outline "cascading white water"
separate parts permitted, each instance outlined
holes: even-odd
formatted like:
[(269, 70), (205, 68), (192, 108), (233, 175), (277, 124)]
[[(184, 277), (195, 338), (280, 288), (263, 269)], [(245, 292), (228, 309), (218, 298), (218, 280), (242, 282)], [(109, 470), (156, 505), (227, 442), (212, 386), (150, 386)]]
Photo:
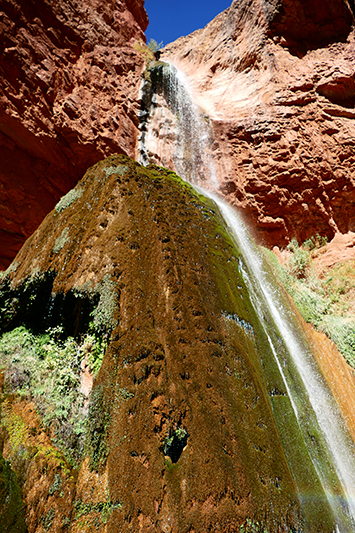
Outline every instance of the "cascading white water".
[[(252, 302), (260, 320), (264, 327), (273, 354), (284, 383), (311, 458), (335, 518), (338, 533), (350, 533), (355, 531), (355, 461), (354, 446), (338, 408), (325, 382), (289, 307), (276, 286), (260, 254), (239, 215), (212, 191), (217, 189), (218, 183), (215, 167), (210, 151), (212, 139), (207, 123), (197, 106), (193, 104), (187, 80), (175, 67), (170, 66), (169, 81), (164, 88), (165, 97), (175, 118), (177, 128), (175, 153), (173, 159), (177, 173), (193, 185), (204, 185), (203, 194), (213, 199), (218, 206), (233, 238), (242, 252), (243, 259), (239, 266), (249, 290)], [(314, 424), (320, 428), (324, 444), (314, 447), (307, 426), (307, 418), (314, 418)], [(280, 336), (285, 350), (289, 355), (289, 360), (285, 360), (284, 355), (280, 355), (275, 338), (275, 332), (271, 331), (266, 315), (270, 317), (276, 331), (276, 337)], [(332, 474), (334, 470), (342, 488), (343, 495), (334, 488)], [(304, 394), (300, 396), (298, 382), (302, 383)], [(311, 406), (313, 413), (308, 412), (306, 404)]]
[[(304, 339), (300, 336), (294, 326), (294, 317), (271, 281), (262, 259), (255, 247), (245, 226), (236, 212), (228, 205), (215, 195), (207, 193), (217, 204), (235, 240), (241, 249), (247, 268), (242, 270), (246, 282), (255, 308), (261, 321), (264, 322), (263, 303), (267, 307), (303, 382), (318, 423), (327, 445), (329, 453), (346, 498), (346, 502), (342, 501), (337, 495), (333, 494), (331, 485), (319, 466), (315, 451), (310, 448), (310, 454), (337, 521), (340, 532), (355, 531), (355, 459), (353, 445), (337, 406)], [(302, 416), (293, 387), (292, 374), (287, 375), (283, 367), (283, 362), (278, 356), (277, 349), (269, 336), (268, 336), (274, 356), (276, 360), (302, 431)], [(344, 519), (344, 506), (351, 517), (350, 522)]]
[[(149, 129), (141, 135), (139, 150), (139, 162), (144, 165), (150, 161), (149, 153), (163, 151), (160, 140), (163, 139), (164, 146), (168, 137), (171, 141), (170, 150), (176, 173), (191, 184), (203, 184), (205, 188), (218, 189), (218, 183), (216, 172), (211, 153), (212, 137), (209, 126), (209, 119), (193, 102), (188, 90), (188, 84), (185, 75), (171, 65), (164, 74), (163, 89), (165, 98), (169, 103), (169, 110), (159, 105), (153, 96), (152, 102), (156, 114), (159, 127)], [(162, 155), (159, 162), (164, 165), (168, 165), (167, 157)]]

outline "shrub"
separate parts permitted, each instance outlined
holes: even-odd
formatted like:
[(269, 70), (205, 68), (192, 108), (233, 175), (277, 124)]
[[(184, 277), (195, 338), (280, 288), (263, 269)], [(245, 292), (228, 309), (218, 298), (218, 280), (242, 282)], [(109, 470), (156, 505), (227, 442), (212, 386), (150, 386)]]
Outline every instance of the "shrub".
[(83, 352), (88, 354), (88, 362), (91, 370), (94, 376), (96, 377), (101, 367), (101, 366), (107, 346), (107, 338), (93, 334), (86, 334), (83, 341), (82, 348)]
[(142, 56), (143, 56), (146, 62), (150, 62), (150, 61), (154, 60), (154, 54), (146, 44), (142, 41), (138, 41), (134, 43), (133, 48)]
[(305, 278), (310, 264), (310, 255), (309, 250), (301, 248), (298, 243), (294, 238), (288, 246), (288, 248), (292, 253), (290, 260), (289, 258), (288, 267), (292, 274), (299, 278)]
[(333, 315), (325, 317), (325, 318), (320, 325), (320, 329), (330, 337), (336, 345), (347, 361), (351, 366), (355, 367), (355, 321), (350, 319)]
[(302, 247), (306, 250), (312, 251), (326, 245), (328, 241), (327, 237), (326, 236), (322, 237), (318, 234), (315, 235), (308, 239), (303, 243)]
[(154, 39), (150, 39), (149, 43), (147, 45), (150, 50), (154, 53), (161, 49), (163, 46), (163, 41), (159, 42), (159, 43)]
[(290, 292), (294, 300), (296, 305), (304, 319), (318, 327), (329, 310), (330, 304), (328, 299), (324, 297), (316, 291), (312, 289), (304, 283), (295, 283)]

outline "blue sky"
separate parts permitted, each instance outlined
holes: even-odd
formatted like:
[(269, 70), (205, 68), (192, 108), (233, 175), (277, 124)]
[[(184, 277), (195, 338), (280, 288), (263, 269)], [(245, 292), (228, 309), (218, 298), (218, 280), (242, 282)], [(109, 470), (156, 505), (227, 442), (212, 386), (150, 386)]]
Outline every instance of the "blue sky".
[(232, 0), (181, 0), (177, 1), (171, 0), (145, 0), (145, 8), (148, 14), (150, 22), (146, 31), (147, 43), (152, 38), (159, 42), (163, 41), (165, 45), (177, 39), (178, 37), (189, 34), (197, 29), (202, 28), (218, 14), (231, 5)]

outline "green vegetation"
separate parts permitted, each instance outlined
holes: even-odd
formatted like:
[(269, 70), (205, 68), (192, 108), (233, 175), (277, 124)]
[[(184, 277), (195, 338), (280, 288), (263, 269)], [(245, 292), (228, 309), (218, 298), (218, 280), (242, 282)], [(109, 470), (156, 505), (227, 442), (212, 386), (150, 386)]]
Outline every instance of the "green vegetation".
[(22, 418), (18, 415), (12, 413), (11, 406), (7, 400), (3, 400), (1, 407), (1, 423), (7, 431), (10, 445), (13, 450), (16, 450), (21, 447), (25, 446), (27, 439), (27, 429)]
[(158, 43), (155, 39), (151, 38), (148, 44), (147, 45), (150, 50), (154, 53), (160, 50), (163, 46), (163, 41), (162, 41)]
[(0, 533), (25, 533), (26, 529), (24, 518), (24, 508), (21, 491), (16, 474), (11, 469), (10, 463), (3, 459), (2, 455), (0, 455)]
[(62, 479), (59, 474), (55, 474), (55, 478), (52, 484), (49, 489), (49, 495), (52, 495), (56, 493), (56, 492), (60, 493), (62, 485)]
[(68, 227), (64, 228), (64, 229), (61, 234), (56, 240), (53, 247), (53, 253), (57, 254), (65, 245), (70, 239), (69, 234), (69, 229)]
[(55, 515), (55, 509), (53, 508), (51, 508), (48, 512), (47, 514), (41, 516), (40, 521), (40, 522), (43, 526), (43, 528), (46, 532), (47, 531), (51, 528)]
[(92, 374), (96, 377), (101, 367), (107, 346), (107, 340), (105, 336), (101, 336), (95, 333), (91, 334), (86, 334), (83, 339), (81, 347), (83, 352), (88, 355), (88, 363), (90, 367)]
[(71, 520), (69, 519), (71, 518), (66, 517), (62, 519), (62, 528), (69, 528)]
[(110, 275), (106, 274), (103, 278), (100, 284), (96, 287), (96, 291), (99, 295), (99, 302), (92, 314), (93, 318), (93, 326), (95, 331), (101, 334), (111, 331), (116, 326), (115, 316), (117, 305), (117, 293), (116, 289), (117, 283), (112, 280)]
[(280, 265), (273, 252), (265, 249), (264, 252), (270, 265), (277, 278), (291, 296), (304, 319), (326, 334), (335, 344), (350, 365), (355, 367), (355, 328), (353, 296), (355, 292), (355, 280), (354, 261), (336, 265), (323, 276), (317, 274), (313, 264), (312, 253), (325, 243), (324, 238), (317, 236), (307, 240), (301, 247), (294, 239), (288, 247), (290, 256), (284, 267)]
[[(25, 328), (17, 328), (18, 361), (13, 361), (14, 353), (6, 354), (6, 389), (33, 398), (42, 417), (46, 419), (51, 433), (64, 440), (65, 453), (77, 453), (82, 435), (87, 431), (86, 449), (91, 469), (98, 470), (104, 465), (110, 449), (123, 454), (130, 451), (130, 436), (124, 425), (130, 413), (142, 408), (140, 380), (149, 379), (154, 387), (160, 373), (169, 363), (169, 378), (163, 376), (160, 387), (165, 395), (168, 379), (180, 384), (179, 379), (194, 363), (202, 368), (192, 375), (205, 386), (204, 370), (205, 363), (218, 370), (213, 377), (218, 389), (226, 392), (221, 396), (239, 432), (238, 447), (246, 465), (246, 481), (252, 495), (260, 501), (260, 516), (265, 517), (271, 501), (276, 516), (285, 516), (293, 499), (294, 487), (277, 432), (274, 416), (290, 450), (287, 457), (292, 469), (299, 463), (299, 487), (308, 487), (312, 465), (304, 462), (305, 446), (299, 442), (299, 429), (286, 396), (267, 396), (269, 391), (281, 390), (281, 381), (276, 364), (272, 362), (266, 337), (257, 319), (239, 268), (239, 255), (213, 202), (202, 197), (173, 173), (155, 166), (144, 168), (122, 156), (115, 156), (98, 164), (87, 178), (90, 197), (97, 199), (96, 212), (106, 209), (113, 189), (125, 197), (123, 213), (131, 211), (135, 214), (124, 220), (125, 241), (116, 239), (122, 230), (122, 221), (106, 231), (92, 247), (92, 280), (99, 279), (100, 272), (110, 271), (95, 288), (91, 281), (67, 294), (59, 294), (52, 300), (53, 279), (49, 281), (38, 302), (36, 317), (47, 314), (52, 325), (59, 322), (63, 325), (63, 333), (53, 328), (37, 335)], [(109, 331), (116, 327), (119, 316), (118, 307), (121, 286), (125, 292), (121, 329), (114, 332), (109, 356), (92, 391), (87, 422), (80, 408), (72, 410), (81, 397), (78, 391), (79, 363), (86, 357), (94, 371), (98, 371)], [(167, 455), (166, 466), (169, 483), (178, 486), (181, 469), (177, 462), (186, 445), (188, 433), (172, 421), (170, 431), (159, 435), (160, 452)], [(93, 530), (108, 518), (115, 506), (109, 500), (93, 504), (87, 497), (75, 505), (76, 529), (85, 524)], [(74, 260), (79, 263), (84, 250), (81, 245), (72, 249), (71, 266), (60, 257), (54, 257), (50, 268), (60, 267), (55, 273), (55, 287), (70, 287)], [(181, 325), (175, 328), (160, 302), (162, 279), (169, 290), (169, 306)], [(33, 322), (23, 320), (20, 286), (17, 293), (8, 291), (9, 297), (21, 300), (14, 312), (18, 314), (7, 328)], [(165, 355), (159, 339), (164, 330), (182, 346)], [(208, 448), (209, 434), (213, 440), (215, 417), (206, 417), (206, 432), (196, 440)], [(74, 208), (63, 214), (63, 226), (59, 226), (59, 216), (55, 215), (60, 233), (64, 226), (69, 226), (71, 237), (75, 227)], [(265, 533), (257, 522), (246, 521), (239, 533)], [(284, 483), (283, 492), (268, 480), (276, 466)], [(110, 461), (110, 479), (116, 479), (122, 475), (120, 462)], [(142, 436), (149, 448), (158, 442), (156, 433), (148, 432)], [(51, 474), (48, 490), (57, 495), (60, 482)], [(130, 382), (126, 371), (120, 372), (123, 364), (134, 369), (135, 382)], [(190, 388), (192, 406), (199, 400), (198, 386)], [(155, 265), (160, 267), (160, 249), (162, 266), (161, 279), (150, 275)], [(130, 169), (122, 179), (116, 171), (121, 163)], [(121, 495), (124, 502), (131, 483), (122, 483)], [(75, 436), (78, 427), (77, 447), (68, 442), (68, 435)], [(312, 524), (320, 522), (311, 502)], [(132, 238), (139, 244), (133, 255), (129, 246)], [(75, 207), (87, 204), (85, 191)], [(31, 356), (41, 379), (33, 375)], [(118, 430), (117, 415), (119, 410), (123, 425)], [(61, 390), (62, 403), (57, 402), (56, 389)], [(47, 525), (51, 519), (47, 509), (43, 519)], [(265, 483), (258, 478), (259, 471), (265, 471)], [(65, 359), (66, 374), (62, 374), (62, 362), (56, 359)], [(35, 286), (31, 284), (31, 294), (39, 294)], [(321, 494), (312, 478), (312, 489)], [(174, 364), (162, 361), (166, 355)], [(67, 397), (75, 402), (66, 405)], [(127, 480), (131, 468), (127, 463)], [(254, 464), (261, 465), (256, 473)], [(233, 461), (223, 456), (221, 461)], [(263, 453), (264, 442), (269, 444)], [(227, 445), (224, 453), (231, 453)]]
[[(62, 328), (53, 328), (41, 335), (35, 335), (28, 330), (23, 325), (5, 334), (0, 338), (0, 359), (5, 370), (5, 393), (15, 393), (33, 400), (45, 426), (51, 429), (55, 436), (54, 442), (65, 454), (72, 464), (76, 464), (80, 460), (83, 449), (86, 432), (86, 416), (83, 409), (84, 396), (79, 392), (81, 371), (80, 364), (86, 354), (93, 367), (94, 374), (98, 372), (107, 344), (96, 339), (95, 335), (84, 335), (80, 342), (71, 337), (61, 341)], [(26, 430), (22, 420), (11, 413), (6, 400), (2, 404), (2, 423), (8, 431), (11, 446), (16, 448), (26, 441)]]
[(148, 62), (154, 60), (154, 54), (150, 48), (142, 41), (138, 41), (134, 43), (133, 47), (139, 54), (143, 56), (146, 62)]
[(111, 420), (110, 410), (107, 404), (102, 386), (96, 386), (92, 392), (88, 417), (88, 424), (87, 447), (88, 451), (90, 468), (97, 471), (105, 463), (108, 453), (107, 438), (108, 440), (108, 430)]
[(101, 513), (101, 522), (106, 525), (114, 509), (122, 509), (122, 503), (113, 503), (108, 496), (106, 501), (102, 502), (92, 503), (83, 503), (81, 499), (75, 501), (74, 506), (75, 519), (79, 519), (83, 516), (89, 515), (93, 513)]
[(245, 524), (241, 525), (239, 529), (239, 533), (267, 533), (267, 530), (263, 524), (253, 520), (247, 518)]
[(106, 177), (109, 177), (110, 175), (117, 174), (120, 176), (122, 176), (128, 172), (129, 168), (128, 166), (124, 165), (118, 165), (116, 166), (111, 166), (104, 168), (104, 172), (106, 173)]
[(79, 198), (82, 196), (83, 192), (82, 187), (78, 186), (69, 191), (66, 195), (61, 198), (57, 204), (56, 203), (55, 209), (57, 213), (60, 213), (72, 204)]

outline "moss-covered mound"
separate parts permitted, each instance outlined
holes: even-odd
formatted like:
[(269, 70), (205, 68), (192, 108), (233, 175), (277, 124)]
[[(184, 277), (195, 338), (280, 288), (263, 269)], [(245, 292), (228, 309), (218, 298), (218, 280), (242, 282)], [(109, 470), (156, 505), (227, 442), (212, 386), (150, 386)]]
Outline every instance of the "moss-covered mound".
[[(239, 255), (214, 204), (200, 195), (170, 171), (156, 167), (145, 168), (124, 156), (113, 156), (95, 165), (71, 192), (61, 200), (26, 244), (2, 279), (0, 303), (3, 342), (22, 334), (21, 349), (6, 344), (4, 395), (6, 414), (3, 424), (4, 453), (14, 457), (13, 468), (21, 474), (23, 495), (31, 524), (40, 523), (45, 530), (94, 531), (204, 532), (259, 532), (300, 531), (331, 533), (334, 524), (302, 440), (287, 396), (239, 270)], [(18, 448), (11, 447), (9, 419), (16, 415), (24, 420), (23, 440)], [(35, 473), (27, 466), (42, 445), (50, 448), (49, 456), (57, 455), (58, 462), (46, 466), (41, 458)], [(72, 411), (51, 418), (50, 413), (59, 409), (57, 389), (62, 386), (63, 407), (76, 389), (80, 403), (70, 400)], [(49, 391), (41, 401), (41, 386), (30, 365), (22, 364), (30, 352), (32, 359), (38, 357), (38, 372), (43, 371), (42, 385)], [(28, 479), (41, 479), (37, 489), (43, 503), (40, 517), (33, 507), (35, 498)], [(88, 409), (83, 383), (92, 369), (96, 374)], [(63, 382), (61, 359), (69, 362), (68, 383)], [(28, 401), (40, 420), (36, 425), (25, 409)], [(53, 374), (51, 394), (44, 369)], [(61, 502), (68, 493), (66, 513)], [(82, 430), (87, 438), (83, 448)]]

